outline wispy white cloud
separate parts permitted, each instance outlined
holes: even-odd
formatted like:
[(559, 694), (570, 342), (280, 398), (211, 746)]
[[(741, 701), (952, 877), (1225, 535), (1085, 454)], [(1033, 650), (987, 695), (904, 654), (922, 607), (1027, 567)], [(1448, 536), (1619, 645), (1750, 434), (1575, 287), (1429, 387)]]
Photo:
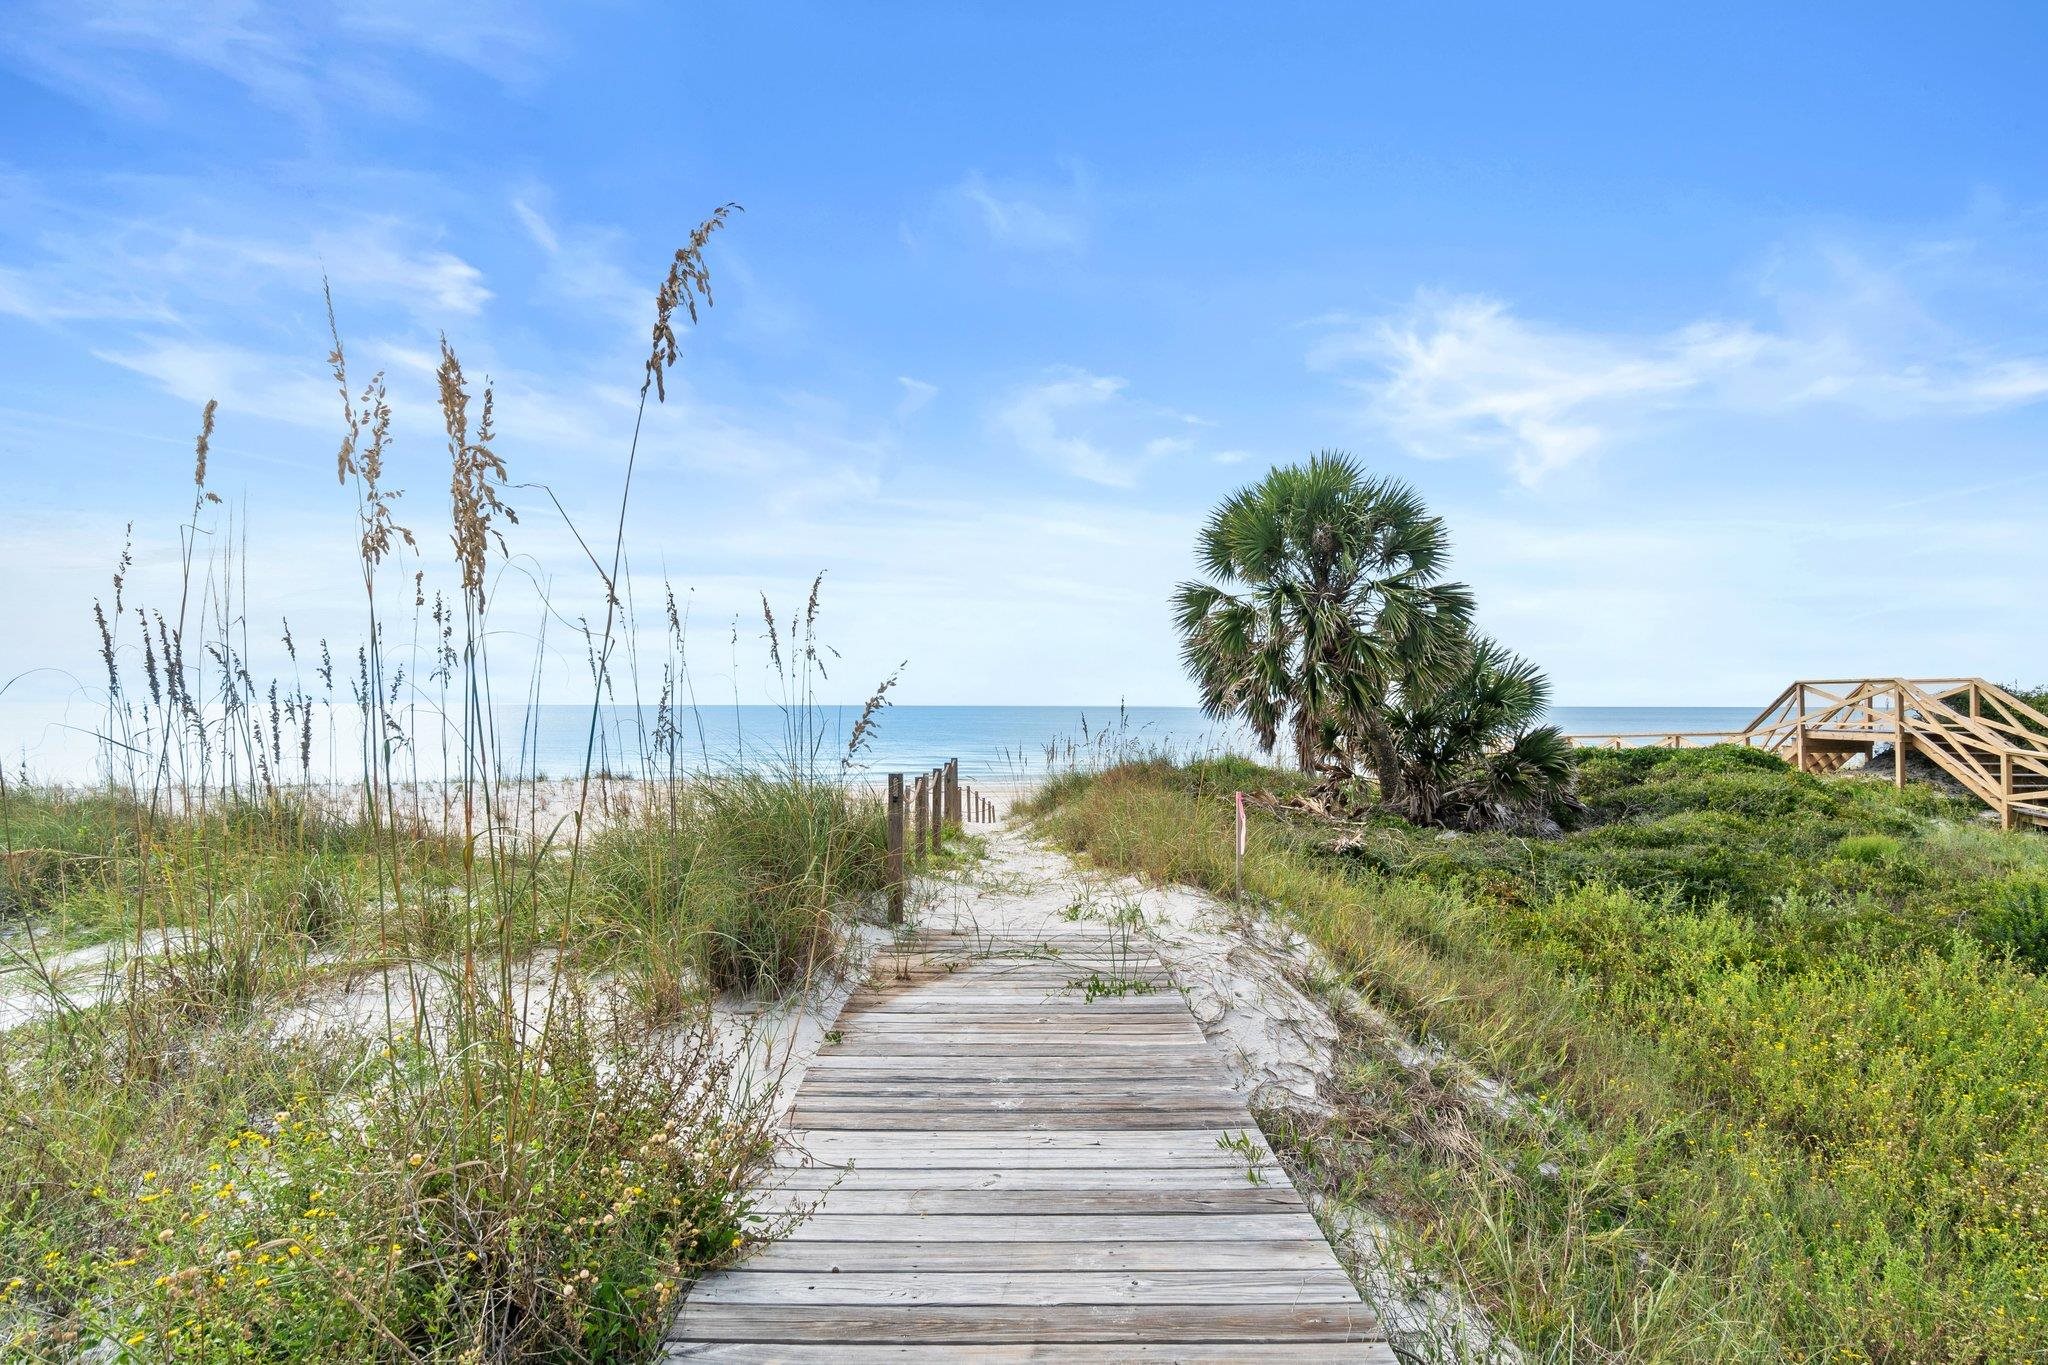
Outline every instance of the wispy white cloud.
[(996, 244), (1021, 251), (1067, 253), (1078, 251), (1088, 241), (1087, 182), (1077, 166), (1072, 168), (1067, 183), (1054, 186), (992, 181), (979, 171), (970, 172), (952, 191), (957, 201), (966, 206)]
[(180, 67), (204, 72), (241, 87), (257, 105), (315, 123), (335, 101), (407, 115), (425, 107), (395, 59), (418, 54), (511, 81), (526, 80), (543, 48), (541, 28), (524, 6), (470, 0), (427, 9), (386, 0), (346, 0), (334, 5), (277, 5), (258, 0), (35, 0), (12, 9), (0, 43), (0, 53), (41, 82), (90, 104), (112, 108), (130, 116), (167, 117), (175, 111), (160, 93), (167, 69)]
[(528, 201), (531, 196), (515, 196), (511, 203), (515, 215), (537, 246), (550, 255), (556, 255), (561, 249), (559, 239), (552, 226), (537, 207)]
[(47, 324), (83, 319), (112, 319), (153, 326), (185, 321), (210, 307), (243, 313), (316, 294), (323, 276), (331, 281), (338, 297), (355, 304), (392, 306), (430, 323), (477, 315), (492, 296), (479, 267), (438, 245), (432, 228), (391, 215), (337, 215), (327, 223), (305, 226), (282, 220), (263, 233), (219, 231), (193, 225), (198, 218), (222, 216), (215, 206), (186, 205), (184, 221), (110, 212), (70, 212), (52, 216), (53, 230), (5, 248), (15, 259), (0, 268), (0, 312)]
[(937, 385), (909, 376), (899, 376), (897, 381), (903, 392), (902, 397), (895, 410), (898, 420), (905, 419), (926, 407), (939, 393)]
[(1063, 366), (1044, 380), (1015, 389), (994, 410), (993, 423), (1030, 457), (1080, 479), (1110, 487), (1135, 488), (1143, 472), (1155, 464), (1193, 451), (1196, 444), (1187, 430), (1208, 424), (1203, 419), (1130, 398), (1126, 379)]
[(1972, 343), (1936, 323), (1904, 282), (1849, 256), (1831, 261), (1829, 288), (1772, 296), (1777, 316), (1765, 323), (1702, 319), (1654, 334), (1610, 331), (1526, 319), (1500, 298), (1423, 292), (1404, 310), (1375, 318), (1328, 317), (1308, 357), (1311, 368), (1336, 375), (1363, 398), (1363, 414), (1414, 454), (1430, 459), (1478, 455), (1499, 459), (1528, 485), (1644, 433), (1680, 409), (1777, 414), (1796, 407), (1831, 404), (1872, 420), (1895, 420), (1937, 413), (1980, 414), (2048, 400), (2048, 355), (2010, 354)]
[(197, 408), (217, 399), (227, 414), (253, 416), (305, 427), (338, 429), (339, 401), (332, 380), (312, 367), (287, 361), (272, 353), (185, 336), (157, 336), (119, 347), (95, 350), (97, 358), (142, 375), (170, 395)]
[(623, 323), (640, 324), (651, 316), (651, 290), (631, 276), (623, 263), (627, 251), (623, 234), (613, 229), (578, 223), (560, 223), (549, 209), (551, 196), (543, 186), (531, 185), (511, 200), (511, 208), (527, 235), (547, 258), (539, 281), (554, 302), (569, 305), (586, 314), (595, 312)]
[(1406, 313), (1347, 326), (1327, 337), (1310, 352), (1314, 368), (1352, 373), (1362, 363), (1368, 373), (1352, 381), (1367, 398), (1370, 414), (1415, 453), (1433, 458), (1487, 453), (1504, 458), (1524, 482), (1532, 482), (1594, 453), (1630, 424), (1670, 405), (1720, 375), (1754, 362), (1769, 342), (1748, 329), (1702, 322), (1658, 338), (1634, 339), (1526, 323), (1500, 301), (1481, 297), (1424, 295)]
[(59, 278), (0, 264), (0, 313), (44, 325), (86, 320), (138, 320), (161, 324), (175, 323), (178, 317), (161, 297), (140, 291), (118, 280)]

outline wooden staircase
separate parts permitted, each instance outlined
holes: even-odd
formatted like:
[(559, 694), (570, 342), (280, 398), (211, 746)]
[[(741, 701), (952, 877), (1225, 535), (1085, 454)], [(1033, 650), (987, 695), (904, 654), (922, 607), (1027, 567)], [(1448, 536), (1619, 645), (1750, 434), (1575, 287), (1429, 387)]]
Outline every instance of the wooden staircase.
[(1742, 741), (1772, 751), (1808, 772), (1833, 773), (1858, 754), (1873, 759), (1881, 746), (1889, 746), (1894, 782), (1904, 785), (1908, 755), (1922, 755), (1999, 815), (2002, 829), (2026, 825), (2048, 827), (2048, 717), (1994, 684), (1976, 678), (1939, 680), (1885, 679), (1799, 681), (1790, 685), (1742, 733)]
[(1909, 755), (1921, 755), (1997, 813), (2002, 828), (2048, 827), (2048, 717), (2002, 688), (1978, 678), (1944, 679), (1881, 678), (1854, 680), (1802, 680), (1789, 685), (1745, 730), (1717, 732), (1576, 735), (1573, 742), (1619, 748), (1642, 744), (1681, 748), (1732, 742), (1767, 749), (1811, 773), (1834, 773), (1858, 756), (1874, 760), (1881, 746), (1889, 751), (1894, 782), (1904, 785)]

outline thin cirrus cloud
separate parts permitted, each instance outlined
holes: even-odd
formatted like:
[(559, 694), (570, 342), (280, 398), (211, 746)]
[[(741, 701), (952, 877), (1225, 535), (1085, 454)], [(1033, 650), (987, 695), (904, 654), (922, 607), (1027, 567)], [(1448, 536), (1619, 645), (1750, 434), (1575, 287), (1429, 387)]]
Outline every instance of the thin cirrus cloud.
[(899, 376), (897, 382), (902, 391), (902, 396), (895, 409), (897, 420), (904, 420), (928, 406), (939, 392), (938, 385), (909, 376)]
[(162, 92), (165, 72), (182, 66), (237, 84), (257, 103), (304, 122), (318, 123), (336, 101), (410, 116), (426, 107), (398, 66), (402, 57), (421, 56), (466, 67), (514, 84), (529, 78), (544, 44), (541, 28), (523, 6), (468, 0), (428, 11), (391, 0), (342, 0), (334, 5), (272, 6), (225, 0), (39, 0), (12, 11), (0, 46), (24, 69), (51, 87), (143, 117), (172, 118), (178, 109)]
[(1529, 486), (1644, 434), (1681, 412), (1712, 410), (1765, 415), (1823, 403), (1878, 422), (1936, 414), (1971, 417), (2048, 400), (2048, 356), (2004, 353), (1969, 341), (1961, 329), (1935, 322), (1930, 301), (1917, 296), (1903, 279), (1872, 283), (1885, 272), (1860, 266), (1853, 287), (1801, 298), (1770, 297), (1779, 315), (1768, 324), (1702, 319), (1656, 333), (1605, 331), (1530, 320), (1496, 297), (1422, 292), (1404, 310), (1372, 318), (1330, 317), (1307, 359), (1312, 369), (1334, 375), (1362, 399), (1362, 415), (1412, 454), (1426, 458), (1486, 457), (1500, 461)]
[(953, 190), (954, 197), (967, 208), (996, 245), (1028, 252), (1073, 253), (1087, 244), (1086, 179), (1076, 166), (1064, 186), (1052, 187), (993, 182), (979, 171), (970, 172)]
[(1368, 415), (1412, 453), (1426, 457), (1485, 455), (1501, 459), (1527, 484), (1591, 456), (1643, 419), (1679, 403), (1715, 378), (1754, 363), (1770, 342), (1747, 328), (1700, 322), (1661, 337), (1631, 339), (1525, 322), (1498, 299), (1424, 294), (1402, 314), (1359, 322), (1344, 320), (1310, 352), (1312, 368), (1340, 373), (1365, 398)]
[(1210, 425), (1205, 419), (1130, 398), (1128, 380), (1063, 366), (1043, 380), (1014, 389), (993, 411), (992, 424), (1028, 456), (1047, 466), (1088, 482), (1119, 489), (1136, 488), (1143, 473), (1158, 463), (1193, 452), (1197, 446), (1191, 431)]
[(187, 323), (211, 313), (261, 317), (268, 306), (296, 306), (326, 278), (341, 300), (392, 306), (426, 320), (476, 316), (493, 295), (480, 268), (436, 244), (431, 227), (385, 214), (310, 226), (280, 220), (259, 232), (215, 231), (194, 221), (235, 215), (232, 207), (187, 202), (172, 210), (186, 221), (176, 227), (147, 212), (84, 211), (72, 205), (58, 219), (65, 229), (8, 244), (20, 264), (0, 265), (0, 312), (47, 324), (78, 319), (109, 319), (141, 324)]

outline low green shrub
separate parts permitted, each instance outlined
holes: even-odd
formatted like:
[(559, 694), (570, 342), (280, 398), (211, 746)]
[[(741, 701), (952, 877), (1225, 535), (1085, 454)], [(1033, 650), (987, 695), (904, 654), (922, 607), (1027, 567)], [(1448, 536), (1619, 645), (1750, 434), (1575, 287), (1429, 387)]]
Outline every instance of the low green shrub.
[[(1440, 835), (1381, 820), (1336, 829), (1259, 815), (1244, 872), (1248, 894), (1310, 935), (1342, 978), (1378, 1008), (1518, 1091), (1522, 1104), (1491, 1106), (1426, 1070), (1347, 1060), (1337, 1074), (1335, 1118), (1301, 1137), (1333, 1191), (1393, 1214), (1402, 1252), (1471, 1293), (1525, 1348), (1554, 1359), (2006, 1361), (2048, 1356), (2048, 983), (2032, 971), (2048, 938), (2048, 839), (1984, 829), (1964, 802), (1876, 781), (1812, 778), (1732, 752), (1699, 756), (1598, 756), (1612, 823), (1549, 841)], [(1044, 815), (1045, 830), (1105, 867), (1230, 891), (1229, 803), (1144, 771), (1110, 772)]]
[(2000, 883), (1987, 899), (1989, 903), (1977, 913), (1974, 926), (1979, 937), (1991, 947), (2009, 952), (2016, 959), (2040, 971), (2048, 972), (2048, 880), (2017, 878)]
[(1900, 840), (1892, 836), (1877, 834), (1845, 836), (1836, 846), (1836, 857), (1857, 862), (1881, 865), (1899, 857), (1904, 847)]
[[(742, 1245), (749, 1184), (773, 1148), (768, 1101), (739, 1083), (703, 1014), (660, 1037), (596, 1020), (566, 996), (542, 1057), (477, 1045), (453, 1057), (325, 1040), (296, 1044), (169, 1023), (154, 1037), (164, 1063), (144, 1082), (110, 1050), (81, 1038), (68, 1066), (40, 1075), (36, 1112), (67, 1115), (65, 1127), (0, 1127), (0, 1264), (15, 1268), (0, 1295), (10, 1357), (196, 1360), (634, 1359), (652, 1349), (683, 1286)], [(0, 1037), (0, 1112), (16, 1112), (15, 1082), (27, 1040)]]

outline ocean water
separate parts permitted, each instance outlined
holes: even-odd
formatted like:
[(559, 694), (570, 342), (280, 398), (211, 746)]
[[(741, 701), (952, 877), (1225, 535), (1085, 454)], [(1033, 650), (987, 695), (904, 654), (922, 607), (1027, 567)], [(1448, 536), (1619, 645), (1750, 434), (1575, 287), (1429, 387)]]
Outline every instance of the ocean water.
[[(921, 771), (957, 757), (964, 776), (980, 781), (1036, 779), (1050, 770), (1097, 764), (1135, 753), (1164, 752), (1180, 757), (1257, 753), (1252, 737), (1242, 727), (1214, 722), (1193, 707), (1102, 706), (895, 706), (881, 712), (857, 754), (842, 768), (859, 707), (817, 707), (807, 724), (772, 706), (708, 707), (678, 715), (672, 761), (679, 770), (783, 767), (793, 752), (814, 772), (862, 774)], [(129, 760), (103, 737), (105, 715), (92, 704), (0, 703), (0, 757), (9, 778), (84, 784)], [(582, 772), (591, 732), (589, 706), (545, 705), (496, 713), (497, 747), (501, 771), (560, 777)], [(1756, 714), (1747, 707), (1559, 707), (1550, 718), (1571, 734), (1660, 734), (1738, 730)], [(603, 708), (593, 758), (598, 767), (624, 773), (645, 772), (658, 720), (652, 709)], [(397, 717), (408, 740), (395, 759), (400, 775), (431, 781), (445, 776), (444, 753), (460, 748), (453, 731), (430, 708), (400, 706)], [(315, 778), (349, 778), (359, 771), (360, 724), (351, 708), (337, 708), (330, 716), (317, 712), (309, 763)], [(279, 743), (289, 776), (300, 774), (298, 742), (287, 732)], [(147, 754), (155, 747), (142, 735), (134, 747)], [(666, 771), (672, 759), (663, 752), (655, 770)]]

